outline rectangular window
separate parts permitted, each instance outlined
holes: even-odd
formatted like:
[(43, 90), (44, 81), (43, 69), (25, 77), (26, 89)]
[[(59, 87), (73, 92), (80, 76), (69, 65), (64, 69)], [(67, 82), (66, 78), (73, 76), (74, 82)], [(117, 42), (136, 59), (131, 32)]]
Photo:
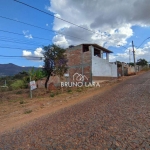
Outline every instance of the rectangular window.
[(89, 46), (87, 45), (83, 45), (83, 52), (85, 52), (89, 51)]
[(94, 56), (101, 57), (101, 51), (97, 49), (94, 48)]

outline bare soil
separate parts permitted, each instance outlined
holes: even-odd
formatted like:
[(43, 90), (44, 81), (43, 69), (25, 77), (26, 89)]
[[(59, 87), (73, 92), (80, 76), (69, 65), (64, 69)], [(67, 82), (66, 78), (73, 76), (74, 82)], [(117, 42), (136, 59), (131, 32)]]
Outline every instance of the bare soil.
[(81, 90), (83, 91), (79, 91), (75, 89), (71, 92), (64, 92), (57, 95), (53, 97), (51, 97), (49, 92), (48, 92), (44, 89), (38, 89), (34, 91), (33, 92), (33, 97), (31, 100), (29, 97), (29, 90), (23, 90), (7, 92), (1, 92), (0, 95), (0, 133), (6, 132), (9, 131), (14, 130), (38, 118), (48, 114), (51, 114), (59, 110), (64, 108), (84, 101), (89, 98), (93, 97), (95, 95), (102, 93), (106, 91), (111, 90), (111, 88), (115, 86), (122, 81), (132, 77), (131, 76), (129, 77), (123, 77), (119, 79), (105, 82), (101, 83), (101, 87), (89, 88), (85, 88)]

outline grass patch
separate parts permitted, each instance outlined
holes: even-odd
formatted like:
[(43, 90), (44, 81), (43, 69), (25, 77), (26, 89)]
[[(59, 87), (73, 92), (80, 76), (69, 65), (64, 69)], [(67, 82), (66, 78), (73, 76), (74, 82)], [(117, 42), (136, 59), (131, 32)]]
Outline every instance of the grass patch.
[(0, 92), (4, 92), (8, 91), (8, 88), (4, 87), (0, 87)]
[(60, 91), (56, 91), (55, 95), (58, 95), (62, 93)]
[(146, 67), (145, 67), (140, 71), (149, 71), (150, 69), (150, 68)]
[(56, 95), (54, 93), (50, 93), (50, 97), (54, 97)]
[(19, 101), (20, 101), (20, 99), (17, 99), (13, 100), (9, 100), (9, 102), (11, 102), (15, 103)]
[(20, 90), (15, 93), (17, 94), (22, 94), (24, 92)]
[(0, 101), (0, 104), (3, 104), (3, 101)]
[(24, 101), (22, 100), (21, 99), (20, 104), (24, 104)]
[(25, 110), (24, 114), (28, 114), (32, 112), (32, 110)]
[(77, 92), (82, 92), (84, 90), (81, 88), (77, 88)]
[(72, 93), (72, 90), (70, 89), (67, 90), (68, 93)]

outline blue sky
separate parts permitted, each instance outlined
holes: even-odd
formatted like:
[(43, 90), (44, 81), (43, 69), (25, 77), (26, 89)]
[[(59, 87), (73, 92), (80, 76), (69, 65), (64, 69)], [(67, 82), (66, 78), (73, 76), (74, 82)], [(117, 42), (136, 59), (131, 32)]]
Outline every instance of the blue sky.
[[(112, 0), (109, 4), (104, 0), (99, 1), (97, 0), (89, 1), (91, 0), (62, 0), (37, 0), (35, 3), (35, 0), (20, 0), (20, 1), (35, 7), (46, 12), (55, 14), (55, 16), (59, 17), (81, 26), (90, 30), (94, 31), (95, 33), (90, 32), (82, 29), (53, 17), (42, 13), (18, 3), (13, 0), (0, 0), (0, 5), (0, 55), (13, 56), (26, 56), (25, 58), (16, 58), (0, 57), (0, 64), (13, 63), (20, 66), (35, 66), (37, 67), (43, 65), (43, 61), (28, 60), (27, 56), (34, 56), (38, 57), (42, 56), (42, 46), (54, 43), (63, 47), (64, 49), (70, 45), (75, 45), (83, 43), (87, 43), (87, 41), (98, 44), (105, 47), (114, 52), (110, 57), (110, 61), (116, 61), (116, 60), (128, 62), (133, 60), (131, 43), (133, 39), (134, 45), (138, 47), (146, 38), (150, 37), (150, 20), (148, 14), (150, 14), (149, 5), (150, 7), (150, 1), (146, 0), (137, 0), (122, 2), (118, 0)], [(135, 49), (136, 53), (136, 60), (140, 58), (144, 58), (148, 61), (150, 61), (150, 39), (147, 39), (139, 49)], [(3, 18), (2, 17), (13, 19), (37, 26), (46, 29), (46, 30), (41, 29), (31, 26), (23, 24)], [(76, 39), (72, 37), (64, 36), (67, 35), (74, 36), (81, 39)], [(64, 35), (56, 33), (61, 31)], [(116, 45), (121, 45), (125, 47), (119, 47)], [(18, 34), (7, 33), (9, 32), (17, 33)], [(35, 37), (43, 38), (45, 39), (39, 39)], [(53, 32), (47, 31), (52, 30)], [(130, 51), (130, 57), (129, 54), (129, 49)], [(123, 48), (126, 47), (127, 49)]]
[[(22, 56), (23, 52), (21, 51), (30, 49), (33, 51), (37, 48), (42, 46), (43, 45), (47, 45), (52, 43), (52, 37), (53, 37), (55, 33), (44, 30), (30, 26), (23, 24), (18, 23), (10, 20), (4, 19), (0, 17), (0, 39), (1, 37), (0, 55)], [(48, 29), (52, 29), (53, 21), (53, 17), (48, 16), (34, 10), (30, 8), (24, 6), (12, 0), (1, 0), (0, 5), (0, 16), (1, 16), (21, 21), (38, 26), (44, 28)], [(0, 63), (13, 63), (22, 66), (38, 66), (44, 64), (41, 62), (28, 60), (25, 58), (6, 58), (0, 57)], [(33, 0), (25, 0), (25, 2), (48, 12), (44, 7), (49, 6), (49, 1), (47, 0), (39, 0), (35, 4)], [(23, 30), (27, 35), (31, 34), (33, 38), (31, 39), (25, 37), (23, 33)], [(22, 34), (22, 35), (11, 34), (3, 31), (7, 31)], [(49, 41), (40, 39), (34, 38), (34, 36), (46, 39), (49, 39)], [(13, 48), (22, 48), (20, 49), (11, 49)], [(2, 48), (4, 47), (11, 47), (9, 48)]]

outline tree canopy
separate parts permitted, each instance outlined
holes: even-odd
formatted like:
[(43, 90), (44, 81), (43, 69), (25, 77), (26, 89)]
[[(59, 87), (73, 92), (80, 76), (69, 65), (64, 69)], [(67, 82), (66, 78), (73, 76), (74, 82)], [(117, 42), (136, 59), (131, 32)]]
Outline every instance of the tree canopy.
[(62, 48), (58, 46), (53, 44), (53, 45), (44, 46), (43, 48), (44, 52), (43, 51), (44, 59), (44, 66), (43, 70), (47, 73), (47, 78), (45, 84), (45, 88), (47, 88), (47, 84), (49, 80), (50, 76), (54, 75), (53, 74), (57, 75), (61, 77), (66, 73), (68, 68), (67, 65), (67, 56), (65, 54), (65, 49)]
[(134, 64), (135, 63), (131, 62), (130, 61), (129, 66), (134, 66)]
[(144, 59), (138, 59), (136, 64), (141, 66), (145, 66), (149, 63)]

